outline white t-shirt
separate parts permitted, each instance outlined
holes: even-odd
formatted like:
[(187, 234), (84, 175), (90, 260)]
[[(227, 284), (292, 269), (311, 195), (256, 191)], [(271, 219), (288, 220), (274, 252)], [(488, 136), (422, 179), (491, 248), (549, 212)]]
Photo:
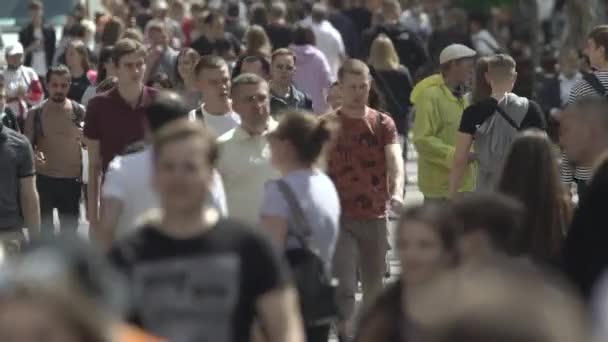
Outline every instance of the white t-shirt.
[[(226, 113), (222, 115), (212, 115), (206, 111), (203, 104), (201, 108), (203, 116), (203, 122), (208, 129), (212, 132), (218, 137), (235, 128), (239, 126), (241, 122), (240, 117), (238, 114), (232, 111)], [(189, 112), (189, 120), (196, 120), (196, 109)]]
[[(143, 151), (125, 156), (117, 156), (111, 162), (105, 175), (105, 180), (102, 189), (102, 198), (111, 198), (121, 200), (123, 209), (118, 221), (115, 233), (117, 238), (123, 237), (134, 230), (140, 217), (148, 210), (158, 208), (160, 204), (157, 194), (153, 190), (151, 184), (152, 150), (149, 145)], [(223, 183), (220, 175), (216, 170), (213, 177), (213, 181), (210, 190), (209, 203), (217, 209), (224, 218), (228, 213)]]
[(337, 79), (337, 73), (342, 63), (342, 57), (346, 55), (342, 37), (338, 30), (329, 22), (325, 20), (320, 23), (314, 23), (310, 18), (304, 21), (305, 25), (310, 25), (314, 33), (316, 42), (316, 47), (322, 52), (323, 52), (329, 64), (333, 79)]
[(32, 67), (38, 75), (45, 76), (47, 72), (47, 68), (46, 55), (44, 48), (44, 39), (42, 31), (40, 28), (34, 29), (34, 38), (41, 41), (41, 47), (32, 52), (32, 58), (31, 65)]

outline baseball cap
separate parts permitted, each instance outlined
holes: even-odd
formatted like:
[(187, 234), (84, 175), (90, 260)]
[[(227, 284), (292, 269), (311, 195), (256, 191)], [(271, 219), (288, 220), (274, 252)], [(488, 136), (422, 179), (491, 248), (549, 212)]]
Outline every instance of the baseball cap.
[(5, 53), (7, 56), (11, 56), (24, 53), (24, 51), (23, 47), (21, 43), (16, 43), (12, 45), (11, 45), (6, 48)]
[(152, 5), (152, 9), (157, 11), (168, 10), (168, 5), (167, 1), (163, 0), (156, 0)]
[(470, 58), (476, 56), (476, 51), (464, 45), (460, 44), (451, 44), (442, 50), (439, 58), (440, 64), (444, 64), (450, 61), (459, 59), (464, 58)]

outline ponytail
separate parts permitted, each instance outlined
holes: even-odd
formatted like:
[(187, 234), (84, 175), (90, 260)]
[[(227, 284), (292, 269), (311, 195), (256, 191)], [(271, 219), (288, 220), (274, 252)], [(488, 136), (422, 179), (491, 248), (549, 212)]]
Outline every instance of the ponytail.
[(312, 165), (318, 160), (325, 147), (328, 142), (332, 141), (338, 128), (336, 120), (320, 119), (309, 113), (301, 112), (297, 112), (285, 113), (277, 129), (273, 134), (279, 138), (287, 140), (291, 142), (299, 159), (304, 163)]

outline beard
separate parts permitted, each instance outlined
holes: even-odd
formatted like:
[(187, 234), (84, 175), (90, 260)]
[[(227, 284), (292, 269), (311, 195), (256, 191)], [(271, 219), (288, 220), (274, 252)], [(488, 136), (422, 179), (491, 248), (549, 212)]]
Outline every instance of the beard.
[(50, 97), (50, 98), (53, 102), (57, 103), (61, 103), (65, 101), (66, 99), (66, 95), (62, 94), (56, 94)]

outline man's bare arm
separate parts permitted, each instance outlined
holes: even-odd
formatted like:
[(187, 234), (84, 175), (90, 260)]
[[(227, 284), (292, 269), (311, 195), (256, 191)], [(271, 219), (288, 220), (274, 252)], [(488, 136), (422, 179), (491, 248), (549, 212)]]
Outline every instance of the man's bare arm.
[(403, 201), (404, 195), (404, 186), (405, 176), (403, 156), (400, 144), (391, 144), (385, 146), (386, 159), (387, 163), (388, 181), (389, 191), (392, 197), (401, 201)]
[(88, 218), (91, 230), (95, 230), (99, 220), (100, 182), (101, 184), (101, 158), (99, 145), (99, 141), (97, 140), (86, 139), (86, 143), (89, 160), (89, 181), (87, 186), (88, 198)]
[(287, 341), (294, 342), (305, 342), (303, 327), (296, 290), (290, 286), (288, 287), (280, 288), (272, 291), (264, 295), (257, 301), (256, 306), (258, 314), (258, 318), (261, 329), (267, 340), (266, 342), (283, 342)]
[(30, 237), (39, 233), (40, 231), (40, 210), (39, 197), (36, 186), (36, 176), (28, 176), (20, 179), (20, 203), (23, 213), (25, 225), (28, 229)]
[(101, 198), (99, 221), (95, 232), (92, 232), (93, 236), (92, 237), (104, 247), (109, 248), (114, 240), (116, 230), (119, 218), (123, 211), (123, 201), (119, 199), (110, 197), (105, 197)]

